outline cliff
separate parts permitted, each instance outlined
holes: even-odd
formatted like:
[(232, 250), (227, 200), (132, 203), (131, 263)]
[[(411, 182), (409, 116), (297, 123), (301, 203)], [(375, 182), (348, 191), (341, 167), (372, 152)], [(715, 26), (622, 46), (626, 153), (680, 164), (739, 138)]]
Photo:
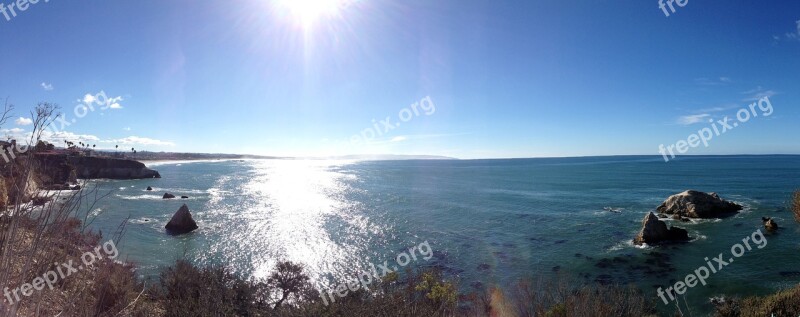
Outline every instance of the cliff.
[(67, 158), (68, 164), (72, 166), (78, 179), (134, 179), (157, 178), (161, 177), (157, 171), (149, 169), (142, 163), (137, 161), (122, 159), (111, 158), (71, 156)]
[(142, 163), (137, 161), (122, 159), (98, 157), (89, 157), (68, 155), (64, 154), (43, 153), (35, 155), (34, 173), (37, 181), (40, 185), (47, 187), (52, 186), (57, 186), (69, 183), (75, 184), (78, 179), (133, 179), (160, 178), (160, 174), (156, 171), (149, 169)]

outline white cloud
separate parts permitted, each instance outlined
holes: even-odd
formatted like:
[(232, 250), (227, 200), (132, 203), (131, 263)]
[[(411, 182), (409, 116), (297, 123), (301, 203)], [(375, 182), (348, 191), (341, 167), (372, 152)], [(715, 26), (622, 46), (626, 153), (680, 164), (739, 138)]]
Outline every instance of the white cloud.
[(54, 144), (59, 145), (63, 145), (64, 141), (70, 141), (76, 143), (82, 142), (85, 143), (89, 143), (101, 141), (99, 137), (92, 135), (75, 134), (75, 133), (64, 131), (53, 132), (48, 130), (44, 130), (42, 134), (42, 138), (47, 141)]
[(710, 118), (710, 114), (697, 114), (695, 115), (690, 115), (682, 116), (678, 118), (677, 123), (683, 125), (690, 125), (707, 121), (706, 119)]
[(25, 130), (21, 128), (12, 128), (10, 129), (6, 129), (0, 130), (0, 133), (2, 133), (6, 135), (7, 136), (11, 137), (15, 136), (20, 135), (25, 132)]
[(29, 118), (19, 117), (19, 118), (15, 120), (16, 125), (20, 125), (24, 126), (33, 124), (33, 120)]
[(120, 103), (124, 99), (120, 96), (117, 97), (111, 98), (110, 98), (107, 103), (111, 109), (121, 109), (123, 108)]
[(112, 143), (122, 145), (128, 145), (161, 146), (175, 146), (174, 142), (165, 141), (143, 137), (134, 136), (130, 136), (122, 139), (103, 140), (99, 142), (106, 143)]
[[(105, 105), (102, 106), (112, 109), (121, 109), (124, 107), (119, 103), (124, 100), (122, 96), (118, 96), (116, 97), (112, 97), (105, 100)], [(88, 94), (88, 93), (82, 98), (77, 101), (86, 104), (96, 103), (101, 100), (99, 100), (96, 95)]]
[(82, 100), (82, 102), (86, 104), (90, 104), (96, 102), (97, 100), (95, 96), (91, 94), (86, 94)]
[(131, 131), (131, 128), (129, 127), (124, 127), (123, 130), (126, 131)]
[(398, 136), (393, 138), (392, 137), (391, 142), (401, 142), (407, 140), (407, 137), (403, 136)]
[(52, 84), (49, 84), (45, 82), (42, 82), (41, 84), (42, 88), (46, 91), (50, 91), (54, 90), (54, 88)]

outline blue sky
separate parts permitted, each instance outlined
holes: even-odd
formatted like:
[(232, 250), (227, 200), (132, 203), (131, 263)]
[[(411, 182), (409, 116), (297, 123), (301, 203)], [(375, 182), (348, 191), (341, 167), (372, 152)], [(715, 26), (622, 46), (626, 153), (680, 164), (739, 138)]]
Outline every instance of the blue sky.
[[(51, 137), (65, 137), (107, 148), (117, 145), (138, 150), (240, 153), (289, 156), (312, 156), (346, 154), (424, 154), (476, 158), (644, 154), (658, 155), (658, 146), (672, 144), (695, 132), (751, 103), (753, 98), (768, 96), (775, 111), (770, 117), (757, 117), (686, 154), (800, 154), (800, 143), (796, 142), (799, 99), (797, 85), (800, 80), (800, 1), (786, 1), (690, 2), (667, 17), (654, 0), (594, 1), (433, 1), (338, 0), (335, 10), (317, 0), (162, 1), (82, 0), (43, 0), (8, 20), (0, 14), (0, 94), (16, 105), (15, 117), (1, 128), (10, 135), (28, 132), (28, 111), (39, 101), (59, 103), (70, 125)], [(74, 110), (86, 96), (103, 91), (111, 102), (77, 119)], [(381, 123), (389, 116), (392, 128), (386, 132)], [(407, 123), (398, 119), (403, 110)], [(0, 0), (7, 8), (12, 0)]]

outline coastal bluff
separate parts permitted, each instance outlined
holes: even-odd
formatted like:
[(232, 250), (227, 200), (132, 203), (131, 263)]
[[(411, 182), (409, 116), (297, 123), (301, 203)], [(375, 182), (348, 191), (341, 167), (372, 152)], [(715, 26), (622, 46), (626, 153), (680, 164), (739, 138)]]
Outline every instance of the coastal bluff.
[(77, 179), (134, 179), (161, 178), (160, 174), (156, 171), (148, 168), (142, 163), (137, 161), (131, 160), (113, 158), (91, 157), (67, 157), (68, 161), (75, 169)]
[(74, 183), (78, 179), (113, 179), (117, 180), (136, 179), (159, 178), (162, 176), (156, 171), (148, 168), (142, 163), (137, 161), (125, 159), (104, 157), (75, 156), (60, 154), (36, 154), (36, 171), (42, 181), (41, 184), (55, 184)]

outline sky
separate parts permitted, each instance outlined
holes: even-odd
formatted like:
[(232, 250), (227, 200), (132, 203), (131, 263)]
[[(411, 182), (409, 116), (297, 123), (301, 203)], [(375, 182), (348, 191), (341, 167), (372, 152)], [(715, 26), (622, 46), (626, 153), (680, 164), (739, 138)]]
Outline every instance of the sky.
[[(0, 128), (5, 136), (20, 138), (31, 131), (30, 112), (39, 101), (58, 104), (63, 115), (44, 136), (59, 146), (66, 140), (94, 144), (99, 148), (135, 148), (139, 151), (228, 153), (285, 156), (318, 156), (359, 154), (440, 155), (461, 158), (494, 158), (612, 155), (661, 155), (660, 150), (687, 140), (696, 145), (683, 154), (800, 154), (797, 122), (800, 116), (800, 1), (690, 1), (660, 8), (658, 0), (546, 0), (504, 1), (458, 0), (169, 0), (43, 0), (10, 14), (11, 0), (1, 0), (9, 18), (0, 13), (0, 95), (16, 106), (12, 117)], [(690, 136), (736, 116), (740, 109), (747, 109), (751, 118), (699, 145)]]

